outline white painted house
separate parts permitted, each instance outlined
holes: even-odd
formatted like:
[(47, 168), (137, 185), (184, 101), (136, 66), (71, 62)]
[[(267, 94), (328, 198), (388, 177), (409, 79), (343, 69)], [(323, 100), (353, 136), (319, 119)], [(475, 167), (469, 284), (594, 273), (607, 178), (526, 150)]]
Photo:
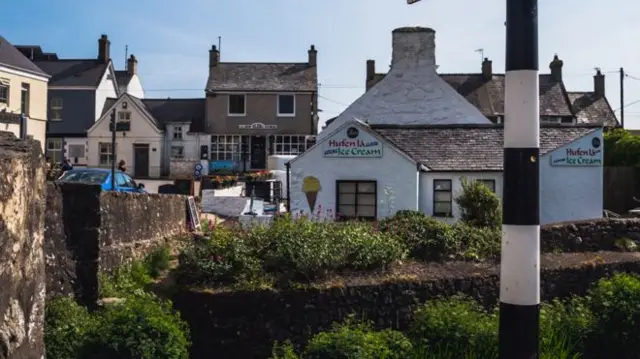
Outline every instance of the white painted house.
[[(342, 218), (378, 219), (389, 216), (402, 209), (416, 210), (444, 220), (459, 218), (459, 211), (454, 198), (460, 194), (462, 179), (481, 180), (502, 197), (503, 130), (501, 125), (485, 124), (411, 125), (368, 125), (355, 119), (341, 124), (306, 152), (289, 162), (290, 180), (290, 208), (293, 213), (312, 212), (324, 217), (332, 217), (338, 212)], [(544, 125), (541, 129), (540, 198), (541, 224), (601, 217), (603, 209), (602, 128), (587, 126), (570, 127), (559, 125)]]
[(126, 66), (125, 70), (116, 70), (115, 73), (118, 86), (119, 94), (127, 93), (140, 99), (145, 99), (145, 93), (139, 76), (138, 75), (138, 59), (132, 54), (127, 60)]

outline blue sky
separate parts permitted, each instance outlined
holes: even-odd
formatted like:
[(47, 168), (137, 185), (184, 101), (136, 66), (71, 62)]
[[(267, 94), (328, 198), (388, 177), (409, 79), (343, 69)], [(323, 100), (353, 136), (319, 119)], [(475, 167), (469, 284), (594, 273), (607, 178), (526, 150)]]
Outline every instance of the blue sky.
[[(208, 49), (222, 37), (222, 61), (306, 61), (308, 45), (315, 44), (318, 50), (321, 118), (325, 120), (338, 114), (364, 92), (365, 60), (375, 58), (378, 73), (387, 70), (390, 59), (391, 30), (397, 27), (416, 25), (432, 27), (436, 30), (437, 61), (440, 72), (480, 72), (481, 55), (473, 50), (483, 47), (485, 56), (493, 60), (494, 72), (504, 72), (505, 0), (424, 0), (409, 6), (405, 0), (247, 0), (243, 1), (199, 0), (170, 1), (166, 0), (112, 0), (108, 2), (69, 0), (46, 1), (22, 0), (3, 3), (3, 19), (0, 23), (0, 33), (14, 44), (38, 44), (64, 58), (89, 58), (97, 55), (97, 40), (102, 33), (108, 34), (117, 69), (124, 69), (125, 46), (139, 59), (139, 72), (148, 97), (202, 97), (208, 70)], [(625, 108), (627, 127), (640, 128), (640, 50), (636, 36), (640, 31), (640, 4), (627, 0), (539, 0), (540, 52), (541, 72), (548, 72), (548, 64), (556, 52), (564, 62), (564, 78), (569, 91), (592, 90), (594, 67), (600, 67), (607, 76), (607, 96), (614, 109), (620, 108), (618, 69), (623, 66), (628, 74), (625, 89), (625, 104), (639, 102)]]

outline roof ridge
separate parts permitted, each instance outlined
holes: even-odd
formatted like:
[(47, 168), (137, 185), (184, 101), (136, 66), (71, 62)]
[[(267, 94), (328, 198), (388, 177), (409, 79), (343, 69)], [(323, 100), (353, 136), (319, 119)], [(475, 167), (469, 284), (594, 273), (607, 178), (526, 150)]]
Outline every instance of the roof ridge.
[(70, 59), (66, 58), (62, 59), (58, 58), (59, 59), (37, 59), (32, 61), (37, 62), (55, 62), (74, 61), (92, 61), (97, 62), (100, 60), (93, 58), (95, 59)]
[(270, 64), (274, 64), (291, 65), (289, 64), (298, 65), (308, 65), (308, 63), (306, 62), (221, 62), (218, 64), (222, 65), (226, 64), (253, 65)]
[(192, 101), (196, 101), (205, 100), (205, 98), (161, 98), (145, 98), (139, 100), (146, 101), (162, 101), (175, 100)]

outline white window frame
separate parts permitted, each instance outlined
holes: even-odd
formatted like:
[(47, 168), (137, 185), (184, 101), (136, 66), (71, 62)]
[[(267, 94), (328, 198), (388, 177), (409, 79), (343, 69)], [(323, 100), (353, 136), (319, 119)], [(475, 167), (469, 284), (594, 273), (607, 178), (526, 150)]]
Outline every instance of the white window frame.
[(5, 88), (6, 88), (6, 99), (0, 99), (0, 104), (4, 104), (8, 107), (9, 106), (10, 98), (10, 79), (0, 78), (0, 87)]
[[(111, 165), (114, 159), (114, 152), (112, 148), (111, 147), (111, 143), (106, 143), (100, 142), (102, 143), (99, 143), (98, 153), (99, 157), (99, 165), (102, 166), (106, 166)], [(107, 161), (102, 161), (102, 155), (107, 156)], [(111, 161), (108, 161), (110, 157)]]
[[(303, 153), (307, 150), (306, 145), (306, 135), (274, 135), (273, 140), (274, 141), (273, 146), (274, 155), (298, 155)], [(293, 138), (296, 138), (298, 142), (294, 143)], [(298, 150), (294, 150), (295, 147)]]
[(62, 119), (61, 113), (63, 106), (63, 102), (61, 98), (52, 98), (51, 103), (51, 121), (61, 121)]
[[(247, 98), (246, 94), (231, 94), (227, 95), (227, 102), (228, 116), (235, 117), (239, 117), (246, 116), (247, 108)], [(243, 113), (232, 113), (231, 110), (231, 100), (232, 96), (242, 96), (244, 99)]]
[(131, 120), (131, 112), (129, 111), (118, 111), (118, 118), (117, 122), (130, 122)]
[(53, 163), (56, 164), (62, 163), (63, 157), (63, 138), (47, 138), (46, 141), (46, 156), (51, 157)]
[[(296, 115), (296, 98), (295, 94), (278, 94), (277, 99), (277, 116), (280, 117), (295, 117)], [(280, 98), (284, 96), (287, 96), (292, 98), (293, 102), (293, 112), (291, 113), (282, 113), (280, 110)]]
[(182, 126), (174, 126), (172, 132), (173, 140), (183, 140), (183, 133)]
[[(185, 146), (178, 145), (176, 146), (171, 146), (171, 158), (174, 159), (179, 159), (181, 160), (185, 158), (184, 147)], [(176, 152), (180, 152), (178, 154), (174, 154), (174, 150), (179, 150)]]
[(240, 161), (242, 154), (242, 135), (211, 135), (210, 161)]

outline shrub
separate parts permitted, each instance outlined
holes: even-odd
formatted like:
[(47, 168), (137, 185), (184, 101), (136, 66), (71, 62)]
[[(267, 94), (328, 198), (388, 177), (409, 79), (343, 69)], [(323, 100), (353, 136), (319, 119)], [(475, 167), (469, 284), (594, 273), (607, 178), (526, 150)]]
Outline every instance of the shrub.
[(454, 259), (473, 260), (477, 260), (498, 257), (501, 247), (501, 233), (500, 229), (485, 227), (475, 227), (461, 222), (452, 226), (451, 234), (446, 238), (449, 242), (448, 247), (449, 257)]
[(462, 194), (455, 198), (455, 202), (459, 206), (461, 213), (461, 219), (467, 223), (474, 226), (483, 227), (500, 228), (502, 220), (502, 213), (500, 201), (496, 194), (480, 181), (470, 181), (463, 179), (461, 181), (463, 191)]
[(281, 344), (276, 342), (273, 347), (271, 357), (268, 359), (301, 359), (296, 353), (291, 342), (288, 340)]
[(160, 273), (168, 269), (169, 268), (172, 257), (169, 246), (160, 246), (152, 251), (149, 255), (145, 258), (144, 263), (150, 276), (154, 278), (159, 277)]
[(70, 359), (77, 358), (77, 352), (85, 340), (94, 323), (93, 319), (85, 307), (78, 305), (72, 298), (66, 297), (59, 297), (46, 302), (45, 317), (44, 337), (46, 349), (46, 357), (49, 359)]
[(579, 297), (575, 297), (567, 301), (555, 300), (541, 305), (540, 318), (541, 352), (551, 355), (556, 352), (555, 358), (563, 357), (561, 352), (566, 352), (575, 353), (584, 352), (586, 340), (591, 333), (595, 319), (594, 315), (588, 307), (586, 298)]
[(190, 344), (188, 326), (182, 320), (179, 315), (172, 310), (170, 302), (166, 302), (150, 297), (129, 297), (123, 303), (110, 305), (98, 312), (96, 320), (97, 324), (87, 335), (87, 340), (80, 350), (80, 357), (84, 359), (110, 359), (114, 358), (127, 359), (188, 359)]
[(429, 351), (442, 351), (450, 354), (452, 358), (465, 358), (468, 353), (474, 353), (479, 358), (492, 358), (497, 357), (498, 338), (498, 321), (495, 313), (488, 313), (477, 303), (471, 299), (461, 296), (457, 296), (452, 298), (432, 301), (420, 307), (415, 311), (414, 320), (409, 330), (410, 336), (415, 344)]
[(358, 323), (348, 320), (343, 324), (335, 325), (331, 331), (320, 333), (311, 339), (303, 355), (303, 359), (357, 359), (361, 358), (382, 359), (404, 359), (408, 358), (412, 351), (412, 343), (401, 333), (393, 330), (373, 331), (369, 325), (364, 323)]
[(637, 339), (640, 335), (640, 283), (640, 279), (637, 275), (625, 274), (620, 274), (608, 279), (601, 279), (590, 292), (589, 307), (596, 316), (594, 330), (588, 343), (591, 351), (605, 355), (611, 358), (629, 357), (630, 353), (638, 353), (640, 349), (640, 343)]
[(144, 262), (140, 261), (134, 261), (132, 263), (119, 267), (111, 275), (105, 274), (101, 274), (99, 279), (100, 291), (100, 297), (122, 297), (147, 290), (149, 286), (153, 281), (148, 269)]

